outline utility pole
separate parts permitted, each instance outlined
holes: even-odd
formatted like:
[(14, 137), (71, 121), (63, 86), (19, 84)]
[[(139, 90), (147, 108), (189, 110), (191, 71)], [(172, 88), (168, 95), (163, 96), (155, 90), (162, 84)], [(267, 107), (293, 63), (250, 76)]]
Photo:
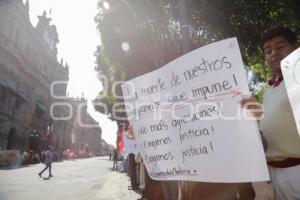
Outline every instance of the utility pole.
[(190, 27), (188, 23), (187, 16), (186, 4), (186, 0), (178, 0), (179, 2), (179, 11), (180, 19), (180, 30), (182, 37), (182, 41), (181, 45), (182, 49), (182, 54), (184, 54), (190, 51)]
[[(187, 19), (186, 2), (185, 0), (178, 0), (179, 2), (178, 1), (179, 10), (180, 30), (182, 38), (181, 43), (181, 49), (182, 55), (185, 54), (190, 51), (190, 33), (188, 21)], [(162, 181), (162, 186), (164, 194), (164, 196), (168, 198), (169, 199), (178, 199), (178, 186), (180, 181), (167, 181), (169, 182), (164, 181), (163, 183)]]

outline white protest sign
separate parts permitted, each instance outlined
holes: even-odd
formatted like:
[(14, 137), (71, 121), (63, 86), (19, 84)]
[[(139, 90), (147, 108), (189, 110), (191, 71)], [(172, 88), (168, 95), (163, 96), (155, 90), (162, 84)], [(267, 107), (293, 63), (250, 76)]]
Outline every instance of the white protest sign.
[(297, 128), (299, 136), (300, 136), (300, 88), (300, 48), (299, 48), (293, 52), (284, 59), (281, 62), (281, 69), (283, 74), (285, 86), (287, 90), (288, 97), (291, 105)]
[[(131, 138), (128, 137), (127, 134), (124, 135), (125, 151), (125, 155), (127, 155), (131, 153), (135, 153), (133, 154), (137, 155), (139, 151), (138, 146), (135, 139)], [(127, 132), (123, 132), (125, 133)]]
[(248, 86), (238, 45), (236, 38), (230, 38), (195, 50), (169, 63), (157, 70), (124, 83), (122, 87), (127, 115), (129, 119), (143, 159), (150, 177), (157, 180), (183, 180), (213, 182), (247, 182), (269, 180), (269, 175), (256, 121), (247, 119), (238, 102), (241, 94), (249, 94)]

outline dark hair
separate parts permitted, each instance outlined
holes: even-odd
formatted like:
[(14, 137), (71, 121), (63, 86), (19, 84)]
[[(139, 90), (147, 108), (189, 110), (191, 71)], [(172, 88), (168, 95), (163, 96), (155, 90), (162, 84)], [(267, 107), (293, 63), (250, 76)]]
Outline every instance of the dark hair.
[(260, 45), (261, 49), (263, 49), (263, 45), (268, 41), (277, 36), (280, 36), (285, 38), (290, 44), (295, 44), (293, 43), (297, 42), (297, 38), (294, 32), (289, 29), (290, 28), (283, 27), (279, 27), (277, 28), (271, 29), (264, 32), (261, 38), (261, 42)]

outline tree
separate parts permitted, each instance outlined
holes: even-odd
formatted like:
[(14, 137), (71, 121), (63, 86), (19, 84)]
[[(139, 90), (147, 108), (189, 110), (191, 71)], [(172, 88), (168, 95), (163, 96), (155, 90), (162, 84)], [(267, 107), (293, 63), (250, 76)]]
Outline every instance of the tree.
[(265, 66), (264, 59), (259, 44), (260, 38), (262, 31), (278, 26), (289, 26), (297, 32), (300, 32), (300, 16), (298, 10), (300, 7), (300, 2), (295, 0), (287, 1), (282, 1), (264, 0), (260, 1), (256, 0), (252, 1), (240, 0), (213, 0), (209, 1), (201, 0), (196, 1), (190, 1), (190, 17), (193, 29), (193, 44), (195, 48), (204, 44), (230, 37), (237, 37), (239, 42), (246, 69), (252, 72), (250, 88), (256, 93), (262, 88), (256, 86), (270, 78), (271, 74), (269, 68)]
[[(113, 9), (106, 11), (100, 7), (99, 15), (95, 18), (98, 24), (98, 28), (101, 34), (102, 46), (99, 46), (96, 53), (97, 57), (97, 66), (96, 70), (101, 74), (109, 78), (109, 87), (111, 87), (116, 81), (123, 80), (127, 80), (151, 71), (167, 63), (180, 55), (180, 42), (179, 25), (173, 17), (173, 4), (167, 1), (161, 1), (153, 5), (150, 1), (130, 1), (131, 4), (127, 4), (121, 1), (110, 1)], [(107, 114), (113, 119), (117, 118), (111, 107), (115, 104), (123, 100), (114, 98), (113, 99), (112, 88), (109, 88), (106, 97), (101, 99), (97, 98), (94, 102), (108, 103), (109, 111)], [(127, 51), (122, 50), (122, 44), (126, 42), (131, 48)], [(117, 85), (115, 90), (118, 95), (121, 95), (120, 85)], [(98, 111), (103, 112), (99, 107), (95, 106)]]
[[(181, 55), (180, 50), (181, 39), (179, 23), (179, 15), (178, 2), (170, 0), (130, 0), (124, 1), (114, 0), (110, 0), (111, 9), (107, 10), (102, 8), (102, 1), (99, 1), (99, 13), (96, 18), (102, 41), (102, 45), (98, 47), (97, 54), (97, 66), (96, 70), (100, 73), (109, 77), (109, 88), (115, 81), (122, 80), (128, 80), (132, 78), (154, 70), (162, 66), (177, 57)], [(279, 26), (288, 26), (299, 33), (300, 31), (300, 1), (296, 0), (282, 1), (284, 0), (254, 0), (250, 1), (242, 0), (186, 0), (188, 12), (188, 18), (191, 26), (192, 34), (191, 41), (192, 49), (198, 48), (212, 42), (231, 37), (237, 37), (239, 42), (245, 66), (248, 71), (250, 82), (250, 87), (253, 92), (261, 96), (264, 89), (266, 80), (270, 78), (271, 72), (265, 65), (262, 52), (259, 43), (261, 32), (272, 27)], [(111, 106), (123, 100), (119, 99), (118, 101), (110, 91), (105, 98), (100, 101), (107, 103)], [(123, 51), (121, 47), (123, 42), (127, 42), (131, 48), (127, 51)], [(116, 90), (121, 95), (121, 90), (119, 86)], [(113, 117), (111, 112), (107, 114)]]

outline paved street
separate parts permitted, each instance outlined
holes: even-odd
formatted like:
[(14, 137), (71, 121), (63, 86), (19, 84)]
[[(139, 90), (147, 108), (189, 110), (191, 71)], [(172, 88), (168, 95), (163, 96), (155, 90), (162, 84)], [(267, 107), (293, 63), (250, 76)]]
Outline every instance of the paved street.
[(129, 182), (129, 178), (125, 175), (118, 172), (111, 171), (112, 161), (110, 161), (105, 157), (94, 157), (96, 158), (83, 159), (72, 161), (55, 162), (52, 166), (53, 178), (47, 179), (48, 175), (48, 171), (44, 172), (43, 176), (44, 178), (39, 178), (38, 173), (44, 166), (43, 164), (38, 164), (11, 170), (0, 169), (0, 200), (56, 200), (58, 199), (67, 200), (131, 200), (138, 199), (140, 195), (131, 190), (128, 190)]

